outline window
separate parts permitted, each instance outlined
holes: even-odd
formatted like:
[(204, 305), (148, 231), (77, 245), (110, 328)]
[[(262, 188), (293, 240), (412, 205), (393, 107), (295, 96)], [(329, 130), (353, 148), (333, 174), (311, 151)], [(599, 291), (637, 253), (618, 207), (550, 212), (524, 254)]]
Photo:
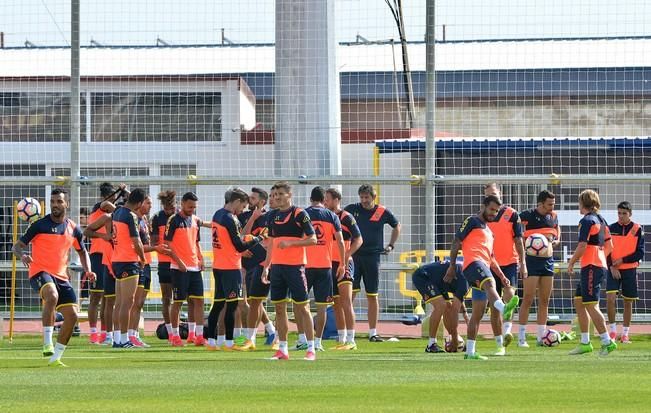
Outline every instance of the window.
[(182, 141), (221, 141), (221, 93), (210, 92), (204, 93), (167, 92), (163, 93), (92, 93), (92, 141), (108, 142), (151, 141), (171, 142)]

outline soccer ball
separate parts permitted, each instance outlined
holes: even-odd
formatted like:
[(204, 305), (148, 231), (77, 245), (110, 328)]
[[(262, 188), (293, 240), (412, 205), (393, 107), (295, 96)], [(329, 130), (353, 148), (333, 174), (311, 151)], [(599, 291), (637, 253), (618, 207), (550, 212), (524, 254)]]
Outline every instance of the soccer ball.
[(18, 216), (21, 220), (29, 222), (33, 222), (40, 218), (41, 212), (41, 206), (38, 200), (30, 197), (25, 197), (18, 202), (17, 206)]
[(525, 241), (525, 248), (526, 254), (530, 256), (545, 257), (550, 257), (552, 251), (550, 247), (550, 242), (546, 236), (538, 233), (534, 233), (529, 236)]
[(552, 329), (548, 329), (543, 333), (542, 342), (543, 346), (548, 347), (554, 347), (560, 345), (561, 341), (561, 334), (557, 331)]
[(456, 352), (460, 352), (464, 351), (465, 347), (465, 343), (462, 337), (458, 335), (458, 344), (456, 348), (453, 348), (452, 344), (452, 338), (451, 336), (449, 337), (445, 337), (445, 348), (446, 352), (450, 352), (451, 353)]

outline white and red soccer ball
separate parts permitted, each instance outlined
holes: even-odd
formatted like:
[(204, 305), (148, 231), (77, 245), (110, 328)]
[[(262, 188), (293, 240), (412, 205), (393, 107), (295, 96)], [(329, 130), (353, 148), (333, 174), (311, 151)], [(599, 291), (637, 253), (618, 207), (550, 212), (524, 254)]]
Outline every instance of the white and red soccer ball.
[(553, 329), (546, 329), (543, 334), (542, 338), (542, 342), (543, 346), (548, 347), (555, 347), (561, 344), (561, 334), (557, 331)]
[(18, 202), (17, 207), (18, 217), (22, 220), (30, 223), (35, 221), (40, 218), (41, 214), (41, 205), (39, 201), (33, 198), (29, 197), (25, 197)]
[(545, 257), (550, 257), (552, 252), (549, 239), (545, 235), (536, 233), (530, 235), (526, 238), (524, 246), (526, 254), (530, 256)]

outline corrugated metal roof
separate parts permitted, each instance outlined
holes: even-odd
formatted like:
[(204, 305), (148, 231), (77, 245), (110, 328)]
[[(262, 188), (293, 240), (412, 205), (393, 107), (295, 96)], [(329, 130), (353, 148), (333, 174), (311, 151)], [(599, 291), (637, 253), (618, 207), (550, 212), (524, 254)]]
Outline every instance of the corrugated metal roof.
[[(547, 40), (438, 43), (436, 47), (436, 68), (441, 71), (547, 69), (578, 68), (651, 67), (651, 38), (625, 38), (620, 39), (572, 40)], [(81, 53), (81, 73), (87, 76), (207, 74), (218, 73), (273, 73), (275, 68), (274, 45), (257, 46), (215, 47), (211, 46), (131, 48), (125, 47), (85, 47)], [(0, 49), (0, 77), (31, 76), (64, 76), (69, 74), (70, 65), (69, 49), (61, 48)], [(394, 55), (390, 44), (354, 44), (337, 46), (337, 67), (340, 72), (392, 72), (394, 68)], [(425, 43), (409, 43), (409, 61), (413, 71), (425, 71)], [(400, 47), (397, 43), (395, 47), (395, 58), (400, 69)]]

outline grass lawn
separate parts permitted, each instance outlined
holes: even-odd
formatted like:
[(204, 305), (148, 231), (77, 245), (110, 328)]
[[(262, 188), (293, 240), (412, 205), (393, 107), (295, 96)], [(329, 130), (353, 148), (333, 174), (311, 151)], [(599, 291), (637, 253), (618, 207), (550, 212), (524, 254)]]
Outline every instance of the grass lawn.
[[(600, 357), (595, 353), (579, 356), (566, 355), (575, 343), (565, 343), (556, 348), (511, 348), (507, 357), (491, 357), (486, 361), (465, 361), (460, 354), (424, 354), (425, 340), (405, 340), (395, 343), (369, 343), (363, 338), (358, 338), (359, 350), (352, 352), (328, 351), (318, 354), (318, 361), (311, 363), (302, 360), (303, 352), (291, 352), (289, 362), (267, 361), (272, 354), (268, 347), (260, 346), (255, 353), (208, 352), (201, 348), (174, 349), (152, 337), (147, 340), (153, 347), (146, 350), (115, 350), (85, 344), (86, 338), (73, 338), (63, 358), (69, 369), (47, 369), (47, 359), (40, 357), (40, 336), (18, 336), (11, 345), (6, 339), (0, 343), (0, 412), (168, 412), (230, 411), (333, 412), (439, 412), (458, 411), (487, 412), (579, 412), (648, 411), (651, 398), (651, 338), (644, 336), (633, 337), (634, 343), (626, 346), (606, 357)], [(477, 350), (489, 356), (494, 349), (493, 341), (481, 341)], [(328, 341), (325, 345), (326, 349), (334, 344)], [(598, 350), (598, 339), (592, 342)]]

